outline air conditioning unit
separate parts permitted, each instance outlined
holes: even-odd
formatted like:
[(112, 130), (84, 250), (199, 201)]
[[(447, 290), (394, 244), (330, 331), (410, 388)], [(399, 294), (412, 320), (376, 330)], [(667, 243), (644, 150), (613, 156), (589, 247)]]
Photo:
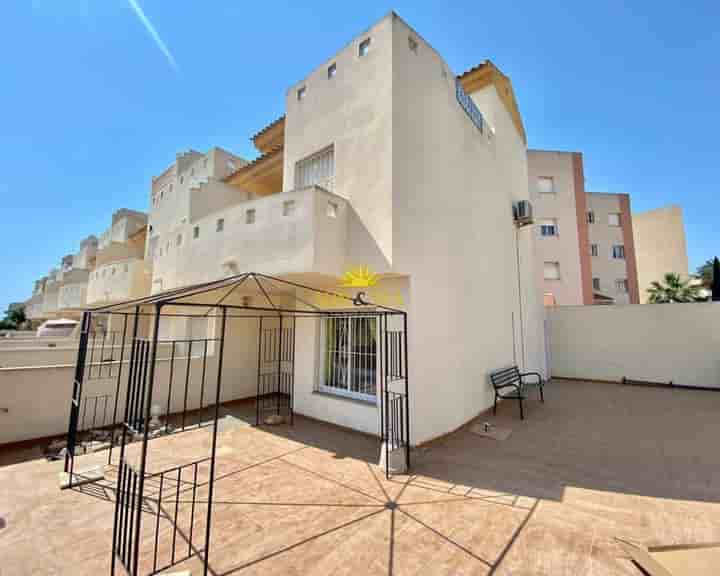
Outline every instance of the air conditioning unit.
[(513, 215), (516, 226), (521, 227), (529, 225), (533, 223), (532, 204), (526, 200), (513, 203)]

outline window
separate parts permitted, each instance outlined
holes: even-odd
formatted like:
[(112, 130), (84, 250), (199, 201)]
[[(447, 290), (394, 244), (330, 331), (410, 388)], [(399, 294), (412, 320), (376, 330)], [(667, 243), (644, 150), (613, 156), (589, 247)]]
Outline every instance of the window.
[(176, 246), (178, 246), (178, 247), (182, 245), (183, 238), (182, 234), (177, 234), (176, 239)]
[(295, 201), (293, 200), (288, 200), (283, 202), (282, 211), (283, 216), (292, 216), (295, 212)]
[(408, 45), (411, 52), (416, 53), (418, 48), (418, 43), (416, 39), (409, 35), (408, 40)]
[(558, 233), (556, 220), (552, 219), (546, 219), (540, 221), (540, 228), (541, 236), (557, 236)]
[(193, 229), (193, 239), (197, 239), (199, 238), (200, 230), (199, 226), (195, 226)]
[(592, 210), (587, 212), (587, 221), (590, 225), (591, 224), (595, 223), (595, 215), (593, 211)]
[(624, 246), (622, 245), (614, 245), (612, 248), (612, 258), (615, 259), (625, 259), (625, 253)]
[(180, 184), (183, 184), (184, 180), (184, 176), (180, 176), (179, 180)]
[(297, 91), (297, 100), (299, 101), (303, 100), (306, 94), (306, 86), (301, 86)]
[(598, 256), (598, 244), (593, 243), (593, 244), (590, 245), (590, 252), (591, 256), (596, 257)]
[(544, 262), (544, 270), (543, 268), (544, 275), (544, 279), (549, 280), (560, 280), (560, 267), (559, 262), (554, 262)]
[(327, 208), (327, 216), (331, 218), (336, 218), (337, 216), (338, 211), (338, 207), (337, 203), (330, 201), (328, 201)]
[(598, 291), (600, 290), (600, 279), (596, 277), (592, 278), (592, 286), (593, 290)]
[(337, 68), (336, 63), (332, 63), (328, 68), (327, 71), (327, 75), (328, 79), (331, 79), (335, 76), (337, 72)]
[(608, 224), (611, 226), (620, 226), (620, 214), (618, 213), (610, 213), (608, 216)]
[(628, 291), (628, 283), (627, 279), (618, 279), (615, 283), (617, 292), (620, 293), (627, 293)]
[(321, 325), (321, 371), (319, 388), (323, 391), (375, 401), (377, 377), (377, 327), (375, 318), (324, 318)]
[(254, 209), (247, 209), (245, 213), (245, 220), (246, 224), (252, 224), (255, 222), (256, 218), (256, 210)]
[(358, 52), (359, 56), (362, 57), (366, 56), (368, 54), (371, 42), (371, 38), (366, 38), (366, 39), (361, 42), (360, 41)]
[(328, 190), (332, 191), (334, 187), (334, 150), (332, 146), (316, 154), (310, 156), (297, 162), (295, 172), (295, 184), (296, 188), (303, 188), (317, 185)]
[(546, 194), (555, 194), (554, 181), (552, 177), (540, 176), (537, 180), (537, 188), (539, 193)]
[(224, 229), (224, 218), (218, 218), (216, 222), (216, 232), (222, 232)]

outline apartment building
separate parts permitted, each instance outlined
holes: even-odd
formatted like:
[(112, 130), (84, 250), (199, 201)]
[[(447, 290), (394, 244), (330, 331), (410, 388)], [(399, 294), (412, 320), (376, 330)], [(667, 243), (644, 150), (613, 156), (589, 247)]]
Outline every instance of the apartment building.
[(530, 150), (528, 154), (529, 187), (533, 205), (536, 225), (538, 268), (537, 285), (541, 287), (545, 305), (630, 304), (639, 303), (637, 267), (630, 200), (627, 194), (594, 193), (586, 191), (582, 154), (575, 152)]
[(147, 217), (145, 213), (127, 209), (120, 209), (113, 214), (111, 226), (101, 234), (98, 241), (94, 268), (89, 274), (86, 299), (88, 306), (119, 301), (149, 293), (151, 275), (149, 266), (145, 260)]
[(95, 265), (95, 256), (97, 251), (98, 241), (96, 237), (91, 235), (81, 241), (79, 251), (74, 254), (68, 254), (61, 259), (59, 267), (51, 269), (47, 275), (35, 282), (32, 295), (25, 303), (27, 318), (37, 324), (44, 320), (62, 317), (77, 318), (87, 302), (86, 297), (87, 286), (90, 272)]
[(662, 281), (665, 274), (670, 273), (678, 274), (682, 278), (689, 278), (689, 268), (685, 232), (681, 207), (677, 205), (672, 205), (662, 208), (633, 214), (633, 234), (636, 254), (640, 299), (640, 303), (646, 303), (648, 299), (647, 290), (653, 281)]
[[(391, 12), (287, 90), (284, 115), (252, 136), (259, 156), (249, 162), (218, 149), (204, 155), (193, 152), (177, 156), (175, 163), (152, 182), (147, 253), (152, 262), (152, 293), (253, 271), (351, 295), (356, 291), (343, 286), (343, 275), (358, 267), (373, 271), (373, 285), (364, 289), (368, 298), (407, 310), (413, 444), (452, 431), (492, 405), (493, 395), (487, 381), (489, 371), (512, 364), (546, 373), (541, 298), (534, 283), (536, 262), (532, 226), (520, 227), (513, 217), (513, 204), (529, 200), (526, 137), (510, 79), (488, 60), (457, 77), (440, 55), (398, 16)], [(320, 320), (299, 322), (295, 339), (303, 344), (295, 360), (294, 411), (371, 433), (378, 432), (377, 360), (364, 364), (369, 376), (361, 388), (351, 376), (355, 353), (375, 356), (377, 350), (354, 339), (372, 343), (375, 325), (355, 318), (352, 326)], [(254, 396), (257, 352), (251, 348), (258, 338), (231, 327), (225, 344), (238, 396)], [(264, 302), (264, 295), (246, 284), (224, 297), (229, 302)], [(178, 337), (198, 327), (178, 322), (163, 337)], [(329, 354), (333, 346), (348, 350), (348, 354)], [(327, 374), (345, 375), (328, 381)]]

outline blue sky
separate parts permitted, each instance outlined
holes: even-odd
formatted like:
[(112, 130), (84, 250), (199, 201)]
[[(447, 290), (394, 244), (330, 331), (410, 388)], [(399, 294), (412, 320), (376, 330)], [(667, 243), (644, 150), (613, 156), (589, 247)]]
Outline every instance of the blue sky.
[(588, 189), (630, 193), (634, 210), (644, 210), (674, 202), (683, 205), (691, 267), (720, 252), (714, 222), (718, 221), (718, 147), (720, 91), (720, 2), (455, 2), (450, 8), (443, 2), (259, 2), (135, 0), (165, 45), (165, 51), (144, 25), (131, 0), (27, 0), (3, 5), (3, 33), (0, 37), (0, 169), (2, 270), (0, 306), (29, 297), (33, 280), (43, 275), (63, 254), (75, 251), (81, 238), (107, 228), (113, 210), (122, 207), (147, 210), (150, 180), (172, 162), (176, 151), (219, 145), (247, 158), (255, 155), (248, 137), (282, 113), (285, 90), (392, 8), (443, 55), (457, 73), (489, 57), (512, 79), (527, 129), (530, 147), (583, 151)]

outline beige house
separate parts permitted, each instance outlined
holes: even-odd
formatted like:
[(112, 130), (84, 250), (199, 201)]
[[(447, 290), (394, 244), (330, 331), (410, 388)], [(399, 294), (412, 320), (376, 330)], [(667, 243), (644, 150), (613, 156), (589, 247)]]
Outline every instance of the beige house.
[[(252, 137), (260, 156), (249, 163), (217, 148), (205, 155), (194, 152), (183, 155), (152, 183), (147, 254), (152, 261), (152, 293), (253, 271), (351, 295), (357, 290), (341, 286), (346, 273), (360, 267), (372, 274), (374, 285), (362, 289), (369, 299), (408, 311), (408, 337), (413, 444), (437, 437), (460, 426), (492, 405), (493, 395), (487, 376), (492, 370), (512, 364), (546, 373), (542, 301), (535, 287), (535, 241), (531, 227), (521, 227), (514, 219), (514, 204), (529, 200), (526, 137), (510, 81), (489, 60), (457, 77), (440, 55), (398, 16), (391, 12), (287, 90), (285, 114)], [(362, 345), (352, 339), (372, 333), (374, 324), (329, 324), (321, 319), (299, 323), (296, 337), (303, 349), (295, 360), (295, 411), (373, 434), (377, 433), (379, 414), (374, 378), (360, 388), (352, 380), (327, 382), (324, 375), (351, 370), (327, 350), (341, 339), (351, 351)], [(238, 397), (255, 396), (254, 372), (257, 358), (240, 334), (231, 332), (225, 346), (235, 350), (231, 362)], [(196, 337), (214, 329), (180, 320), (166, 323), (163, 338)], [(235, 301), (257, 302), (262, 296), (245, 285), (230, 296)]]
[(667, 273), (676, 273), (682, 278), (689, 278), (689, 269), (685, 233), (681, 206), (671, 205), (663, 208), (633, 214), (633, 232), (636, 254), (640, 295), (640, 303), (646, 303), (648, 298), (647, 291), (653, 281), (662, 281), (663, 276)]
[(145, 259), (145, 252), (147, 221), (147, 214), (140, 212), (121, 208), (113, 214), (111, 226), (101, 234), (95, 259), (95, 267), (89, 275), (86, 300), (88, 305), (95, 305), (119, 301), (149, 293), (150, 279), (150, 271)]
[(639, 304), (637, 271), (630, 200), (627, 194), (594, 193), (585, 191), (583, 162), (581, 153), (537, 150), (529, 150), (528, 157), (529, 186), (534, 209), (539, 267), (537, 280), (542, 289), (545, 305), (622, 304)]

